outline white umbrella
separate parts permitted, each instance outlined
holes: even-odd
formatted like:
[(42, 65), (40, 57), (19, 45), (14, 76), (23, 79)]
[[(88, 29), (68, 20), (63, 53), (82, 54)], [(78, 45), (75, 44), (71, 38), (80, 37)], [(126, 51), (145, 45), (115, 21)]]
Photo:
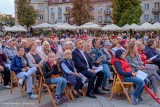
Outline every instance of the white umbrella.
[(97, 24), (92, 22), (87, 22), (89, 23), (86, 23), (78, 27), (78, 29), (101, 29), (101, 26)]
[(139, 26), (137, 30), (153, 30), (153, 25), (147, 22), (143, 23), (143, 24)]
[(23, 26), (19, 25), (14, 25), (14, 26), (9, 28), (8, 26), (5, 30), (5, 31), (16, 32), (27, 32), (27, 31)]
[(102, 28), (103, 31), (118, 31), (122, 30), (120, 27), (114, 24), (110, 24), (112, 25), (107, 25)]
[(138, 30), (139, 29), (139, 25), (138, 25), (134, 23), (125, 28), (125, 30), (131, 30), (129, 29)]
[(123, 26), (122, 29), (124, 29), (124, 30), (129, 26), (131, 25), (127, 24)]
[(45, 28), (53, 28), (53, 25), (46, 23), (41, 23), (43, 24), (39, 24), (35, 26), (31, 26), (34, 28), (40, 28), (38, 29)]
[(58, 25), (54, 28), (56, 29), (60, 29), (69, 30), (75, 30), (77, 27), (71, 25), (67, 23), (62, 24)]
[(61, 23), (57, 23), (53, 25), (51, 25), (55, 28), (60, 25), (65, 24), (63, 23), (59, 22)]
[(153, 29), (156, 30), (160, 29), (160, 23), (158, 22), (157, 22), (153, 24)]

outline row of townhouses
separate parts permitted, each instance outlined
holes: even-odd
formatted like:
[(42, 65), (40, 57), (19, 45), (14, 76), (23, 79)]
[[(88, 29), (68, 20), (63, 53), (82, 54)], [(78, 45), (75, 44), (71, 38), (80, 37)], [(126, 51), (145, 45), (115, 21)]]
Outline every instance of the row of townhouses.
[[(30, 2), (34, 9), (39, 11), (39, 17), (37, 20), (36, 24), (45, 23), (45, 22), (53, 24), (55, 23), (62, 22), (66, 23), (64, 22), (70, 23), (69, 10), (73, 7), (72, 0), (31, 0), (31, 2)], [(91, 13), (93, 16), (94, 17), (93, 22), (97, 23), (98, 24), (108, 24), (112, 23), (111, 14), (112, 11), (111, 6), (111, 1), (109, 0), (91, 0), (92, 7), (91, 9)], [(159, 22), (160, 22), (160, 0), (141, 0), (141, 4), (143, 12), (142, 16), (141, 17), (141, 23), (148, 22), (152, 23)], [(17, 11), (16, 5), (15, 6), (15, 10)], [(15, 16), (17, 22), (17, 18), (15, 14)], [(16, 1), (17, 0), (15, 0), (15, 5), (16, 3)]]

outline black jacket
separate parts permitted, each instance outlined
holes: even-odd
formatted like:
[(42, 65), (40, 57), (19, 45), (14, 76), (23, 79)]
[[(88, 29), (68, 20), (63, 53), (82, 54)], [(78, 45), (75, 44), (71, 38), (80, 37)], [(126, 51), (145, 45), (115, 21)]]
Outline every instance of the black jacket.
[(56, 64), (53, 66), (50, 65), (49, 62), (45, 62), (43, 65), (43, 72), (45, 79), (46, 83), (49, 84), (50, 84), (51, 75), (53, 74), (54, 75), (59, 75), (58, 65)]

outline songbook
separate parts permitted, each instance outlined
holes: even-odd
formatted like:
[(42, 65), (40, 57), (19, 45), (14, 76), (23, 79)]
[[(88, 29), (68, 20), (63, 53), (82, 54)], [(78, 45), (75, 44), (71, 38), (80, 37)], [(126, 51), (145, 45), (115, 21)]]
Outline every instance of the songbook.
[(139, 69), (136, 75), (136, 77), (140, 78), (142, 80), (146, 79), (148, 75), (149, 74), (147, 74), (144, 72), (140, 70)]
[(98, 73), (98, 72), (103, 70), (103, 66), (101, 64), (99, 67), (95, 67), (95, 72)]

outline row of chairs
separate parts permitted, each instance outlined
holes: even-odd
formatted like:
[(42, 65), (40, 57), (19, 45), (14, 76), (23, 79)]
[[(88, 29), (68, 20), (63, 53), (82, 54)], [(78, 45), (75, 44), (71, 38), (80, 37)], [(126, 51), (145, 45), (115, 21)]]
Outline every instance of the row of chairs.
[[(114, 77), (111, 93), (110, 97), (111, 101), (113, 97), (113, 94), (118, 93), (120, 95), (123, 91), (126, 96), (130, 104), (133, 104), (127, 90), (125, 89), (128, 88), (129, 92), (132, 88), (133, 90), (133, 83), (131, 82), (125, 82), (121, 79), (114, 66), (112, 66), (115, 72)], [(58, 107), (57, 106), (53, 98), (55, 89), (57, 85), (55, 84), (49, 84), (51, 85), (46, 84), (42, 69), (42, 67), (39, 67), (40, 73), (39, 77), (39, 81), (38, 88), (39, 86), (38, 97), (38, 102), (39, 104), (41, 100), (41, 96), (45, 94), (49, 94), (49, 95), (54, 106), (54, 107)], [(15, 73), (13, 72), (11, 72), (11, 85), (10, 94), (12, 95), (13, 86), (12, 83), (13, 85), (13, 80), (15, 79), (19, 89), (22, 97), (24, 97), (24, 95), (23, 91), (25, 90), (26, 90), (26, 85), (24, 85), (24, 90), (22, 88), (19, 84), (18, 82), (18, 78), (17, 78)], [(71, 97), (72, 102), (73, 101), (75, 101), (75, 99), (72, 93), (69, 85), (67, 85), (65, 92), (66, 97), (69, 103)], [(42, 89), (43, 87), (47, 89), (47, 93), (43, 93), (42, 95)]]

